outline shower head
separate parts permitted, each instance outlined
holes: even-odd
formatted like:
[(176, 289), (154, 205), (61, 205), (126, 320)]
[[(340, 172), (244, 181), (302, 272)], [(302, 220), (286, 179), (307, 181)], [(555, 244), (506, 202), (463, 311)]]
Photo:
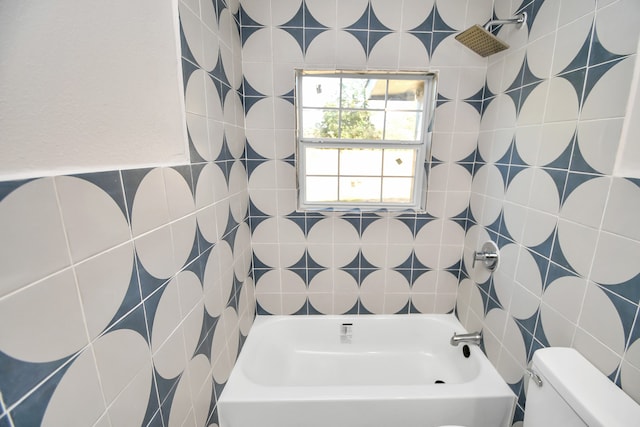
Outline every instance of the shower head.
[(477, 24), (455, 36), (458, 41), (482, 57), (486, 57), (509, 48), (509, 45), (495, 36), (489, 31), (491, 26), (503, 24), (516, 24), (518, 28), (526, 22), (527, 16), (526, 11), (512, 19), (500, 20), (494, 20), (490, 21), (482, 27)]

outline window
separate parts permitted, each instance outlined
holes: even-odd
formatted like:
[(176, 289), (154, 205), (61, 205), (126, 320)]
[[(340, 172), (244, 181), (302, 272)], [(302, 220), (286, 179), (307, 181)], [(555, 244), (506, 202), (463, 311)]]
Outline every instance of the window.
[(427, 158), (430, 145), (430, 131), (435, 105), (435, 75), (431, 73), (371, 73), (311, 71), (298, 70), (296, 87), (299, 205), (300, 209), (403, 209), (425, 210)]

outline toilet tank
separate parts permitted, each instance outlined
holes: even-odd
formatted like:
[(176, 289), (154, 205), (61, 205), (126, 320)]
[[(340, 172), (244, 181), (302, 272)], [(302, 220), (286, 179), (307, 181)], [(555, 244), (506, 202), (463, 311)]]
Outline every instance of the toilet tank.
[(539, 387), (532, 378), (528, 384), (524, 423), (524, 427), (545, 427), (552, 426), (575, 427), (628, 427), (640, 425), (640, 406), (573, 348), (550, 347), (538, 350), (534, 354), (531, 370), (541, 378), (543, 384)]

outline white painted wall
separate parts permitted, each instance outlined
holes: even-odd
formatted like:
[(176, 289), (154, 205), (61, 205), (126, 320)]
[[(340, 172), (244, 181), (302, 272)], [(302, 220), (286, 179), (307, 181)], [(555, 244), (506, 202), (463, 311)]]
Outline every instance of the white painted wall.
[(177, 0), (108, 0), (22, 0), (17, 1), (0, 1), (0, 180), (65, 173), (120, 169), (146, 166), (186, 163), (189, 157), (184, 116), (184, 107), (179, 47)]

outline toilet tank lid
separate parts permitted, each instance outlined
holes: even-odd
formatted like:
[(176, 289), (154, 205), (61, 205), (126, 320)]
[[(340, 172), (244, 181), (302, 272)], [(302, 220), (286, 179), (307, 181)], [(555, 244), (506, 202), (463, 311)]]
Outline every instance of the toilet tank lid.
[(590, 427), (608, 427), (637, 425), (640, 415), (640, 406), (579, 353), (574, 348), (550, 347), (537, 350), (534, 354), (532, 362), (532, 369), (544, 377), (548, 382), (565, 400), (583, 420)]

